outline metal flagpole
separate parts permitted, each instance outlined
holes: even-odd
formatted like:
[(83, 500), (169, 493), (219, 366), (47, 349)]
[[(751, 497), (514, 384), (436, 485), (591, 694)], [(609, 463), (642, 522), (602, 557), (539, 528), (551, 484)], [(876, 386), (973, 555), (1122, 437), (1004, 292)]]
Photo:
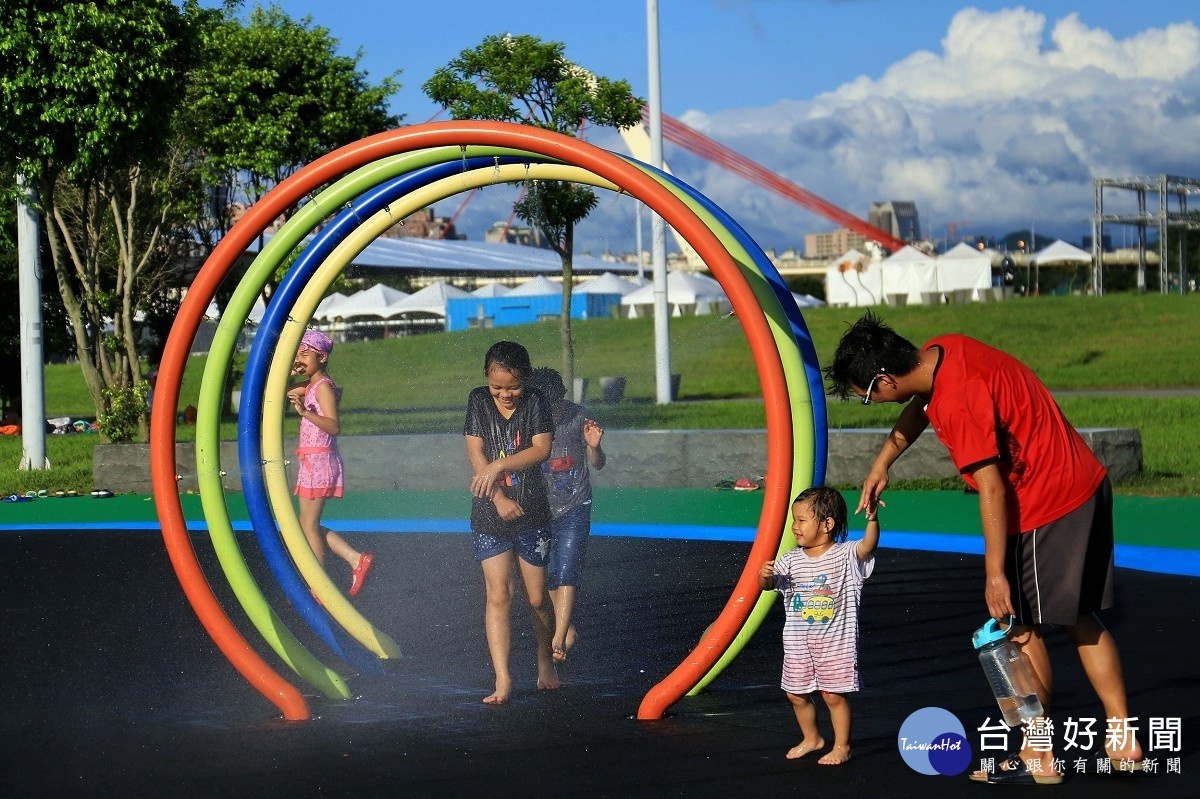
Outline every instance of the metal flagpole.
[(17, 180), (21, 195), (18, 205), (18, 239), (20, 347), (22, 414), (21, 421), (23, 452), (19, 468), (23, 470), (36, 470), (50, 468), (50, 463), (46, 456), (43, 350), (41, 304), (41, 275), (39, 249), (39, 214), (36, 208), (37, 198), (36, 191), (19, 176)]
[[(658, 404), (668, 404), (672, 401), (669, 332), (669, 310), (665, 245), (665, 223), (657, 213), (652, 213), (652, 257), (655, 334), (656, 394)], [(658, 0), (647, 0), (648, 79), (649, 130), (651, 149), (651, 165), (663, 170), (661, 87), (659, 49)]]

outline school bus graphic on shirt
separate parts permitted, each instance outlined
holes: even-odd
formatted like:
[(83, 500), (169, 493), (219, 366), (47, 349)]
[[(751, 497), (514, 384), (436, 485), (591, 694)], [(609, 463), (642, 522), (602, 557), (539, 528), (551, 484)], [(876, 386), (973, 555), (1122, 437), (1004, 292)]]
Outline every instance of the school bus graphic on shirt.
[[(835, 616), (835, 602), (832, 591), (826, 583), (828, 577), (823, 574), (818, 576), (810, 583), (797, 586), (797, 590), (792, 596), (792, 612), (799, 613), (801, 619), (809, 624), (818, 623), (829, 623)], [(810, 591), (807, 596), (801, 592), (805, 590)]]

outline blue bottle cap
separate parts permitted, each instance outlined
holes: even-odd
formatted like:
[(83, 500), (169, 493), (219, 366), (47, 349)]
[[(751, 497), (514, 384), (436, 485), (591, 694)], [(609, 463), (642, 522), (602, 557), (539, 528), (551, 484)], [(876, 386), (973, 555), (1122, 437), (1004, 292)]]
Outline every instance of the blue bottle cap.
[(1007, 622), (1007, 627), (1001, 628), (997, 619), (989, 619), (985, 624), (975, 631), (972, 637), (972, 644), (975, 649), (980, 649), (989, 644), (1005, 639), (1014, 620), (1011, 615)]

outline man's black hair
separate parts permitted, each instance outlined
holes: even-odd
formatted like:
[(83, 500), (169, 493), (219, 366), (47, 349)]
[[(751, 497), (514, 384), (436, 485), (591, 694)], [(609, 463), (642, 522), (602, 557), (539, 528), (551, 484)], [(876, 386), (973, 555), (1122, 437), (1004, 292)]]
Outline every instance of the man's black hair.
[(916, 346), (898, 334), (871, 311), (867, 311), (859, 320), (852, 324), (842, 336), (831, 364), (824, 369), (828, 394), (845, 400), (855, 395), (852, 387), (865, 388), (879, 374), (902, 376), (916, 368), (919, 362), (919, 351)]

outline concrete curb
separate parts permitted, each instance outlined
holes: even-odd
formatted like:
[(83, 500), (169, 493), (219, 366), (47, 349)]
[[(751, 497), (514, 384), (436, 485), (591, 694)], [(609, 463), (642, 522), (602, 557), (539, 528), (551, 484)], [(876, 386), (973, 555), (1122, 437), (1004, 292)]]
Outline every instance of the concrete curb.
[[(607, 468), (593, 477), (596, 485), (616, 487), (673, 488), (710, 488), (722, 479), (765, 475), (766, 433), (761, 430), (674, 430), (666, 431), (607, 431), (603, 443), (609, 458)], [(468, 469), (461, 434), (428, 434), (389, 436), (343, 436), (338, 443), (346, 464), (347, 484), (355, 490), (434, 490), (463, 485)], [(93, 466), (94, 482), (118, 493), (150, 493), (149, 448), (145, 443), (96, 445)], [(861, 483), (888, 431), (883, 429), (831, 430), (826, 482), (837, 485)], [(1124, 481), (1143, 469), (1140, 430), (1126, 428), (1085, 428), (1078, 431), (1108, 469), (1114, 484)], [(951, 478), (958, 475), (940, 442), (932, 433), (922, 436), (892, 469), (892, 479)], [(180, 442), (175, 449), (180, 491), (196, 491), (194, 445)], [(221, 444), (222, 483), (226, 491), (242, 491), (236, 443), (231, 441)], [(288, 463), (289, 482), (294, 481), (295, 467)]]

